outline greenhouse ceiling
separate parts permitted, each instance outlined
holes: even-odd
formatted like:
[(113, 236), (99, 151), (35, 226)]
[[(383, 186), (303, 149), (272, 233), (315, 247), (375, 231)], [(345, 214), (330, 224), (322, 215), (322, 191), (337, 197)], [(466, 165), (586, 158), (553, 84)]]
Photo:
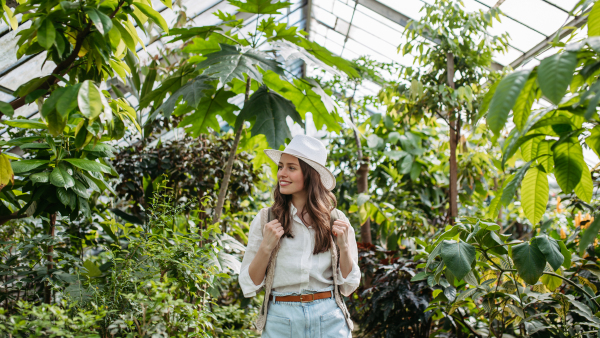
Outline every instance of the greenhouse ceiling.
[[(309, 39), (317, 42), (342, 57), (350, 59), (366, 55), (378, 61), (395, 63), (406, 66), (413, 65), (412, 55), (403, 56), (397, 52), (404, 27), (410, 19), (419, 20), (422, 15), (420, 10), (426, 0), (292, 0), (293, 5), (276, 18), (280, 21), (302, 28), (308, 32)], [(514, 68), (535, 66), (540, 60), (554, 52), (547, 43), (558, 34), (561, 39), (569, 35), (570, 30), (561, 27), (579, 27), (585, 24), (585, 17), (575, 17), (568, 14), (578, 0), (462, 0), (468, 11), (484, 10), (497, 5), (506, 15), (500, 24), (496, 24), (490, 34), (509, 33), (511, 38), (510, 47), (506, 54), (494, 56), (496, 67), (510, 66)], [(4, 22), (0, 28), (0, 100), (7, 102), (14, 100), (13, 92), (20, 85), (33, 78), (49, 74), (55, 65), (51, 61), (44, 63), (45, 52), (16, 60), (18, 31), (31, 25), (28, 21), (20, 23), (17, 31), (10, 30)], [(179, 5), (185, 12), (190, 26), (218, 25), (220, 21), (213, 13), (219, 10), (233, 14), (234, 8), (225, 0), (180, 0)], [(146, 46), (138, 52), (142, 62), (160, 54), (160, 49), (167, 47), (168, 38), (155, 29), (146, 37), (138, 27), (138, 33), (145, 41)], [(172, 10), (163, 5), (159, 0), (153, 0), (153, 5), (163, 16), (167, 22), (173, 23), (177, 18), (178, 6)], [(33, 103), (17, 109), (14, 116), (36, 117), (39, 108)], [(253, 30), (257, 22), (256, 16), (238, 12), (246, 21), (245, 30)], [(374, 84), (360, 89), (365, 94), (374, 94), (379, 88)], [(286, 66), (294, 73), (302, 72), (301, 63)]]

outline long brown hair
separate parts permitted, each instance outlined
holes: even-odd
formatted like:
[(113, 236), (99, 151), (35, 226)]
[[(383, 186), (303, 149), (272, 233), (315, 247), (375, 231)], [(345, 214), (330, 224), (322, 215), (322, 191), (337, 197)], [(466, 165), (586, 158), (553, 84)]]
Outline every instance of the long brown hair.
[[(334, 194), (325, 188), (321, 181), (319, 173), (304, 161), (298, 158), (299, 163), (304, 177), (304, 188), (307, 193), (307, 201), (299, 217), (304, 220), (304, 215), (308, 214), (313, 223), (312, 226), (315, 231), (315, 245), (313, 254), (325, 252), (330, 249), (332, 232), (330, 225), (330, 213), (337, 205), (337, 200)], [(272, 207), (272, 211), (275, 218), (282, 224), (284, 231), (284, 236), (293, 238), (292, 227), (292, 217), (290, 210), (292, 199), (292, 195), (287, 195), (281, 194), (279, 186), (279, 181), (274, 190), (274, 203)]]

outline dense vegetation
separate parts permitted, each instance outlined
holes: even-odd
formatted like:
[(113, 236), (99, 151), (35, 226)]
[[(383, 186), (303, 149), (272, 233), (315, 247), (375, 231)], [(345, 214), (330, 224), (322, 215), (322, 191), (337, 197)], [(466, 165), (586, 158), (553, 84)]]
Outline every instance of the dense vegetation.
[[(576, 28), (565, 41), (552, 41), (557, 51), (535, 67), (497, 70), (491, 56), (506, 51), (510, 36), (482, 34), (504, 17), (498, 8), (468, 14), (460, 1), (440, 0), (423, 7), (423, 19), (408, 24), (397, 51), (416, 58), (412, 68), (377, 62), (365, 57), (347, 61), (307, 38), (304, 31), (274, 19), (291, 4), (266, 0), (228, 1), (239, 13), (256, 15), (255, 28), (246, 31), (244, 16), (215, 12), (222, 25), (189, 27), (183, 14), (169, 24), (149, 1), (126, 0), (96, 1), (25, 0), (2, 6), (3, 19), (20, 34), (18, 57), (43, 53), (54, 67), (50, 75), (32, 79), (18, 88), (14, 102), (0, 102), (1, 122), (7, 128), (0, 141), (0, 337), (258, 337), (252, 325), (262, 296), (245, 300), (236, 280), (251, 220), (261, 208), (270, 205), (275, 166), (262, 154), (265, 147), (280, 149), (292, 138), (289, 121), (304, 126), (310, 120), (324, 137), (330, 152), (329, 163), (337, 178), (338, 207), (348, 215), (359, 237), (361, 287), (346, 300), (356, 325), (355, 337), (596, 337), (600, 326), (600, 272), (598, 166), (590, 168), (583, 159), (584, 148), (600, 156), (600, 3), (580, 0), (571, 14), (587, 16), (586, 33)], [(138, 58), (139, 32), (167, 37), (172, 44), (147, 62)], [(315, 77), (301, 76), (288, 68), (296, 59), (318, 70)], [(14, 112), (28, 103), (40, 106), (39, 118), (25, 119)], [(358, 89), (367, 83), (379, 86), (377, 95), (363, 96)], [(183, 13), (169, 0), (161, 3)]]

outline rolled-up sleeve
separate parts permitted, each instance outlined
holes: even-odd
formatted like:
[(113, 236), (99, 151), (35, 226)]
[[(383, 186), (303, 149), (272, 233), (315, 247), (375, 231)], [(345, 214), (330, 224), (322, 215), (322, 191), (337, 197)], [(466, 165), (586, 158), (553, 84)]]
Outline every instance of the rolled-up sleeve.
[[(340, 287), (340, 291), (344, 296), (348, 296), (352, 294), (358, 287), (360, 283), (361, 275), (360, 269), (358, 265), (358, 251), (355, 232), (352, 226), (350, 226), (349, 231), (349, 248), (352, 261), (352, 270), (345, 279), (343, 276), (341, 270), (338, 265), (337, 274), (337, 283)], [(348, 222), (349, 222), (348, 218), (340, 210), (340, 214), (344, 217), (339, 217)]]
[(255, 285), (249, 274), (249, 267), (254, 258), (255, 257), (262, 242), (263, 237), (261, 229), (261, 210), (251, 223), (248, 238), (248, 243), (242, 262), (239, 278), (239, 283), (245, 297), (248, 298), (253, 297), (261, 290), (265, 283), (266, 276), (259, 285)]

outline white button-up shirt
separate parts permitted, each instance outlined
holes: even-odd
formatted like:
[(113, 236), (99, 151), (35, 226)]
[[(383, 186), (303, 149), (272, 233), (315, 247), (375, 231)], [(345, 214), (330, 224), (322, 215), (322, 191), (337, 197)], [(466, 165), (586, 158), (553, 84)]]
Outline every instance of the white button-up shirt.
[[(333, 283), (331, 255), (330, 251), (317, 254), (313, 254), (315, 243), (315, 232), (312, 226), (307, 227), (296, 213), (296, 207), (291, 203), (290, 211), (293, 216), (292, 231), (294, 238), (290, 238), (282, 236), (280, 248), (277, 258), (272, 290), (276, 292), (289, 292), (316, 291), (330, 287)], [(260, 246), (263, 238), (260, 213), (259, 212), (252, 222), (249, 230), (248, 243), (243, 259), (239, 279), (239, 283), (246, 298), (252, 297), (263, 288), (267, 274), (259, 285), (255, 285), (249, 274), (248, 269)], [(337, 281), (340, 286), (340, 292), (345, 296), (349, 296), (359, 285), (361, 275), (358, 265), (358, 253), (354, 229), (350, 225), (349, 232), (349, 249), (352, 260), (352, 270), (344, 279), (339, 266)], [(348, 221), (347, 217), (340, 211), (340, 220)]]

